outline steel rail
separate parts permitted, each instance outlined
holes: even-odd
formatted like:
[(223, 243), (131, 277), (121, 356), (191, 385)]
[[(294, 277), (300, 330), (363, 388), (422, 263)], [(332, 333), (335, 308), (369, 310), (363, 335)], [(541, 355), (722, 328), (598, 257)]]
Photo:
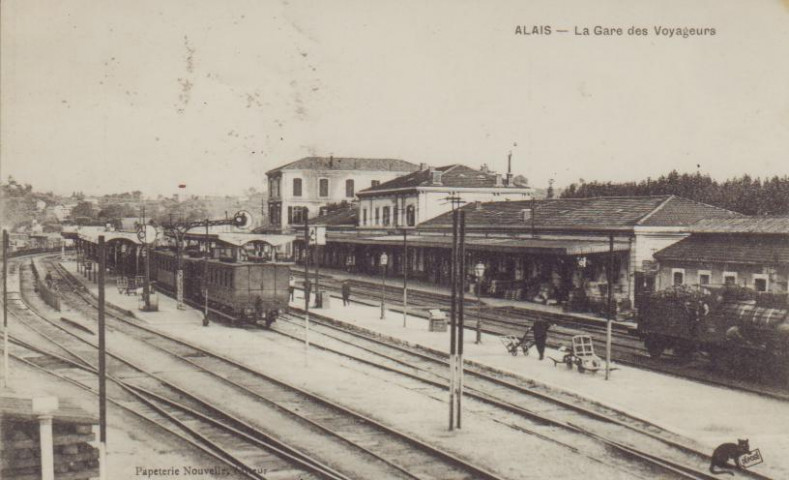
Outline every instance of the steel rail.
[[(554, 420), (481, 391), (468, 385), (469, 395), (477, 399), (534, 420), (577, 431), (585, 435), (591, 436), (622, 452), (642, 458), (654, 464), (653, 460), (664, 463), (669, 466), (703, 478), (716, 478), (708, 474), (638, 450), (572, 424)], [(486, 374), (476, 369), (467, 367), (467, 373), (508, 388), (572, 410), (597, 420), (612, 423), (666, 444), (683, 452), (706, 460), (708, 455), (691, 447), (626, 423), (618, 419), (531, 389), (526, 388)], [(329, 328), (366, 341), (432, 362), (439, 363), (443, 366), (449, 365), (445, 359), (387, 342), (359, 332), (344, 329), (330, 320), (328, 324), (324, 316), (317, 315), (315, 321), (316, 326)], [(447, 389), (446, 382), (432, 381), (418, 375), (387, 367), (378, 363), (351, 355), (316, 343), (316, 347), (374, 367), (394, 372), (439, 388)], [(325, 333), (320, 331), (323, 335), (411, 368), (427, 372), (437, 376), (434, 372), (427, 370), (386, 354), (367, 348)], [(617, 410), (605, 407), (616, 414), (628, 417), (647, 426), (663, 430), (660, 426), (648, 421)], [(764, 479), (770, 478), (754, 472), (748, 472), (752, 477)], [(298, 337), (276, 330), (279, 333), (299, 341), (304, 341)], [(289, 322), (300, 326), (297, 322)]]

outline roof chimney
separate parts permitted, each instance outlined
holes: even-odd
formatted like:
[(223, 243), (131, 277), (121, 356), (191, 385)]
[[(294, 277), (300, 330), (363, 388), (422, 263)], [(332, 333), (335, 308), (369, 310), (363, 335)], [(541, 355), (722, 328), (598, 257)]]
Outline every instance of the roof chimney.
[(428, 168), (428, 164), (423, 162), (419, 164), (419, 169), (420, 171), (427, 170)]
[(490, 170), (487, 164), (482, 164), (480, 168), (480, 171), (485, 174), (490, 173)]
[(521, 218), (522, 222), (526, 223), (527, 222), (532, 218), (533, 213), (531, 209), (521, 209), (520, 214), (521, 212)]
[(330, 155), (329, 162), (329, 167), (330, 169), (333, 168), (333, 155)]
[(478, 200), (474, 202), (474, 210), (477, 211), (481, 211), (482, 209), (482, 202)]
[(431, 168), (430, 171), (430, 178), (431, 184), (436, 185), (441, 185), (442, 183), (442, 176), (443, 172), (442, 171)]

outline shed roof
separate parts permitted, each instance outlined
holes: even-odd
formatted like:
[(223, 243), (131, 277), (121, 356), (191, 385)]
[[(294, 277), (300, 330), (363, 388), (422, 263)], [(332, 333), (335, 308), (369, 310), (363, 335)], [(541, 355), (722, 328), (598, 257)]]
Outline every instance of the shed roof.
[[(234, 233), (212, 233), (208, 235), (209, 239), (238, 247), (245, 245), (252, 242), (259, 242), (266, 243), (273, 246), (278, 246), (286, 244), (293, 241), (295, 237), (291, 235), (273, 234)], [(206, 238), (206, 234), (194, 233), (186, 233), (183, 238), (194, 240), (198, 240), (202, 241)]]
[(781, 236), (747, 235), (727, 235), (693, 234), (688, 237), (655, 253), (654, 257), (661, 261), (669, 260), (687, 262), (744, 264), (763, 265), (789, 264), (789, 237)]
[(718, 233), (749, 234), (789, 234), (789, 216), (772, 216), (756, 217), (751, 216), (726, 219), (714, 219), (702, 220), (692, 226), (691, 231), (695, 233)]
[[(742, 215), (734, 212), (671, 195), (653, 196), (568, 198), (522, 201), (491, 202), (465, 205), (462, 209), (466, 212), (466, 229), (491, 229), (500, 228), (529, 230), (532, 224), (532, 207), (534, 211), (533, 223), (536, 229), (544, 230), (561, 229), (600, 229), (628, 230), (638, 226), (684, 226), (692, 224), (703, 218), (734, 218)], [(419, 228), (449, 228), (452, 222), (452, 213), (448, 212), (420, 224)]]
[[(532, 253), (562, 255), (584, 255), (609, 252), (611, 247), (607, 240), (591, 240), (571, 238), (564, 239), (550, 238), (495, 238), (467, 237), (465, 244), (465, 248), (470, 251), (488, 251), (522, 253)], [(403, 237), (398, 235), (360, 236), (329, 233), (327, 242), (357, 243), (368, 245), (389, 245), (402, 246)], [(448, 236), (426, 235), (409, 235), (407, 239), (408, 245), (414, 247), (451, 248), (452, 238)], [(627, 242), (616, 241), (613, 246), (613, 251), (628, 251), (631, 245)]]

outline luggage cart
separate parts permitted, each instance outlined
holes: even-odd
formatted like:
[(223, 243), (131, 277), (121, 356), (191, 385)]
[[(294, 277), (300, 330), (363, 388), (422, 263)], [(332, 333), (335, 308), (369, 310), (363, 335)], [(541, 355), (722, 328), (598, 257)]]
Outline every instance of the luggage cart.
[(604, 362), (594, 352), (594, 348), (592, 338), (588, 335), (577, 335), (572, 337), (572, 351), (568, 350), (567, 347), (561, 347), (559, 350), (563, 355), (559, 358), (548, 357), (553, 361), (555, 366), (559, 363), (564, 363), (570, 370), (574, 365), (580, 373), (584, 373), (585, 371), (596, 372), (604, 366)]
[(523, 335), (521, 338), (513, 335), (504, 335), (500, 337), (500, 340), (510, 354), (517, 357), (519, 347), (521, 348), (525, 356), (529, 356), (529, 350), (535, 343), (533, 338), (529, 337), (529, 333), (532, 331), (530, 327)]

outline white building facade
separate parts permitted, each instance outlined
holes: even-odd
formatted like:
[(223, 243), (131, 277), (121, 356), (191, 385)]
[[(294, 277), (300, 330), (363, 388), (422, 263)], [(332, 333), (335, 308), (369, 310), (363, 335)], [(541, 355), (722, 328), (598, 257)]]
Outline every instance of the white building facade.
[(329, 157), (307, 157), (277, 168), (267, 172), (268, 184), (267, 214), (271, 229), (289, 230), (291, 225), (303, 224), (305, 211), (311, 218), (318, 216), (321, 210), (331, 204), (354, 201), (358, 191), (378, 185), (418, 170), (419, 166), (399, 159), (342, 158)]
[(478, 202), (528, 200), (532, 198), (533, 191), (530, 187), (512, 184), (511, 175), (506, 177), (460, 165), (453, 165), (437, 168), (428, 168), (423, 165), (421, 170), (365, 190), (359, 192), (358, 215), (358, 225), (360, 229), (382, 229), (414, 227), (422, 222), (452, 210), (453, 203), (457, 205)]

